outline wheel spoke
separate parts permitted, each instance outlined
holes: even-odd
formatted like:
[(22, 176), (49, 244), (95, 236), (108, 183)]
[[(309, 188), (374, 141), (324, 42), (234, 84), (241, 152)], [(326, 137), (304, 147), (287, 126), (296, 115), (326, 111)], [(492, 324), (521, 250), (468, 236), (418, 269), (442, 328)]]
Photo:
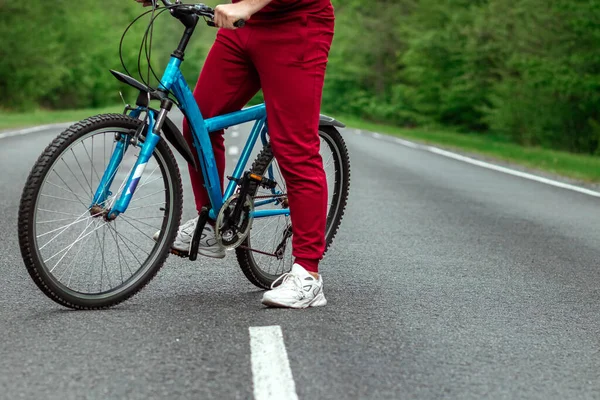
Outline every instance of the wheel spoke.
[(144, 182), (142, 182), (138, 189), (148, 184), (153, 182), (158, 179), (162, 178), (162, 176), (160, 177), (158, 177), (154, 180), (150, 182), (149, 181), (152, 176), (154, 173), (159, 167), (159, 165), (157, 165), (153, 170), (146, 178)]
[[(75, 193), (62, 177), (53, 169), (54, 174), (60, 179), (71, 192), (75, 194)], [(82, 201), (81, 200), (81, 204), (85, 206), (86, 208), (89, 206)], [(81, 197), (82, 196), (76, 195), (79, 200)]]
[(125, 236), (122, 235), (115, 230), (115, 232), (122, 241), (129, 251), (138, 262), (141, 266), (143, 264), (142, 263), (137, 257), (130, 247), (127, 244), (125, 240), (129, 242), (136, 248), (140, 251), (145, 253), (148, 257), (151, 254), (142, 249), (138, 247), (138, 245)]
[(61, 190), (72, 194), (80, 200), (81, 202), (88, 201), (87, 199), (83, 198), (82, 198), (77, 194), (73, 192), (70, 190), (64, 188), (59, 185), (55, 184), (54, 183), (47, 180), (45, 183), (55, 187)]
[[(133, 275), (130, 268), (128, 263), (120, 248), (119, 242), (119, 238), (115, 232), (116, 232), (116, 226), (112, 227), (114, 226), (110, 224), (109, 225), (109, 230), (111, 234), (111, 235), (114, 239), (117, 246), (117, 250), (119, 259), (120, 272), (121, 276), (121, 283), (123, 283), (124, 282), (123, 277), (123, 272), (121, 262), (121, 257), (125, 263), (126, 266), (130, 273), (131, 274)], [(116, 225), (116, 221), (115, 220), (115, 225)]]
[(45, 209), (39, 208), (38, 207), (38, 211), (41, 211), (54, 213), (64, 215), (74, 216), (79, 218), (82, 215), (78, 215), (76, 214), (63, 212), (59, 211)]
[(72, 147), (71, 149), (71, 153), (72, 153), (79, 168), (90, 190), (90, 195), (93, 196), (93, 190), (90, 181), (88, 181), (86, 175), (83, 170), (79, 161)]
[[(44, 262), (46, 263), (64, 251), (68, 251), (77, 243), (85, 238), (89, 235), (93, 233), (98, 229), (105, 225), (106, 223), (103, 224), (95, 228), (91, 231), (82, 236), (83, 234), (91, 224), (87, 225), (83, 232), (80, 235), (74, 242), (62, 249), (57, 252), (49, 258), (45, 259)], [(54, 268), (50, 271), (51, 273)]]
[(87, 192), (87, 190), (81, 183), (70, 167), (62, 157), (61, 156), (61, 160), (65, 165), (75, 179), (75, 180), (83, 190), (85, 192)]
[(161, 193), (166, 192), (166, 189), (162, 189), (162, 190), (157, 191), (153, 193), (146, 195), (142, 197), (136, 198), (130, 201), (130, 205), (131, 204), (135, 202), (152, 196)]
[(121, 214), (121, 218), (122, 216), (124, 221), (125, 222), (142, 234), (151, 240), (155, 240), (153, 238), (148, 235), (144, 232), (139, 229), (139, 228), (135, 226), (127, 219), (130, 219), (123, 214)]
[(77, 200), (64, 198), (56, 196), (48, 195), (44, 194), (40, 194), (41, 197), (45, 197), (55, 199), (62, 200), (70, 202), (81, 203), (81, 200)]
[[(137, 222), (141, 224), (145, 225), (158, 231), (161, 229), (159, 228), (144, 222), (137, 218), (131, 217), (132, 216), (127, 216), (128, 220), (130, 220), (134, 222)], [(125, 214), (121, 214), (122, 217)]]
[(94, 146), (93, 144), (94, 136), (92, 136), (92, 143), (91, 147), (92, 151), (91, 156), (86, 147), (84, 142), (82, 140), (81, 144), (83, 147), (90, 162), (91, 167), (90, 168), (90, 182), (93, 182), (92, 174), (95, 174), (98, 181), (100, 183), (101, 179), (94, 165), (93, 158), (93, 150)]
[(167, 203), (165, 202), (161, 202), (159, 203), (149, 204), (149, 205), (137, 207), (131, 208), (126, 209), (129, 211), (130, 211), (142, 209), (150, 207), (152, 207), (164, 205)]
[[(69, 270), (76, 260), (78, 260), (80, 254), (87, 242), (94, 236), (90, 235), (85, 240), (81, 242), (81, 247), (80, 245), (79, 249), (71, 261), (63, 271), (63, 273), (58, 278), (58, 280), (61, 280), (64, 275), (64, 273), (68, 270)], [(71, 271), (67, 285), (71, 284), (70, 283), (73, 272), (75, 270), (74, 267)], [(97, 220), (93, 222), (95, 222), (97, 226), (100, 222), (101, 221)]]
[[(72, 226), (78, 223), (89, 219), (93, 217), (91, 216), (90, 216), (83, 219), (78, 219), (82, 217), (79, 217), (77, 220), (70, 224), (64, 226), (62, 230), (58, 233), (42, 246), (38, 250), (43, 250), (46, 246), (52, 242), (59, 236)], [(48, 234), (52, 233), (61, 228), (60, 228), (47, 232), (41, 235), (39, 235), (35, 238), (39, 238)]]

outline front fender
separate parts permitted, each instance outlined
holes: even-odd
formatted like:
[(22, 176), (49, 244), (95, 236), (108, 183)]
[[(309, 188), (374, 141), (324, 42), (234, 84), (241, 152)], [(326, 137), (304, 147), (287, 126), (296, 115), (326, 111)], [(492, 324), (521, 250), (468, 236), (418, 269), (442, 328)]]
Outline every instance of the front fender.
[[(173, 121), (166, 117), (162, 127), (162, 131), (164, 135), (167, 140), (172, 146), (185, 160), (197, 170), (199, 169), (196, 159), (194, 155), (187, 142), (183, 136), (181, 132), (173, 122)], [(158, 111), (154, 109), (150, 109), (154, 113), (155, 119), (158, 115)]]
[(109, 71), (120, 81), (140, 91), (136, 103), (136, 105), (144, 107), (148, 107), (148, 98), (151, 100), (161, 100), (167, 95), (165, 92), (157, 91), (138, 81), (130, 76), (124, 74), (113, 70)]

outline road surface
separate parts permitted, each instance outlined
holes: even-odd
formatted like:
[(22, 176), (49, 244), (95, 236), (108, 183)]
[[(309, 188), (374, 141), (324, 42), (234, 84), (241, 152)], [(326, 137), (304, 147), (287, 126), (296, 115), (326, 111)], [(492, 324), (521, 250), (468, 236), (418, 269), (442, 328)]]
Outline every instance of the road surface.
[[(195, 263), (171, 257), (158, 275), (138, 296), (108, 311), (82, 312), (67, 310), (46, 298), (31, 281), (22, 263), (17, 238), (17, 211), (22, 187), (37, 156), (59, 130), (50, 128), (31, 134), (0, 138), (0, 399), (252, 399), (256, 383), (249, 327), (280, 326), (295, 392), (300, 399), (591, 399), (600, 397), (600, 199), (590, 196), (494, 171), (398, 144), (382, 136), (344, 130), (352, 162), (351, 192), (347, 211), (335, 244), (322, 263), (328, 307), (301, 311), (264, 308), (260, 303), (261, 292), (245, 280), (231, 252), (223, 261), (200, 259)], [(227, 137), (229, 167), (243, 144), (247, 128)], [(185, 221), (193, 215), (189, 181), (185, 176)]]

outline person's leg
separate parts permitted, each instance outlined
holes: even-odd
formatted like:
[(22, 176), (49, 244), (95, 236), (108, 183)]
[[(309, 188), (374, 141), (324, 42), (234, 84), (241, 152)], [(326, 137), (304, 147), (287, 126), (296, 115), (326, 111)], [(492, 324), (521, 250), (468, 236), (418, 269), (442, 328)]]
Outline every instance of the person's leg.
[(257, 27), (248, 49), (260, 77), (266, 103), (269, 134), (274, 154), (286, 182), (293, 230), (293, 254), (296, 262), (309, 272), (318, 273), (318, 264), (324, 253), (327, 204), (327, 184), (320, 151), (320, 139), (318, 135), (319, 117), (323, 86), (328, 54), (333, 36), (334, 20), (333, 11), (330, 7), (319, 15), (306, 15), (273, 25), (262, 24)]
[[(239, 110), (260, 90), (260, 82), (256, 71), (246, 56), (246, 46), (248, 39), (252, 34), (251, 29), (231, 31), (221, 29), (218, 33), (216, 40), (209, 53), (194, 90), (194, 96), (205, 119)], [(202, 208), (210, 203), (201, 171), (189, 166), (190, 177), (194, 194), (196, 207), (199, 212)], [(222, 130), (210, 134), (217, 166), (221, 179), (221, 187), (223, 188), (225, 161), (224, 133)], [(193, 148), (193, 142), (191, 130), (186, 120), (184, 120), (183, 133), (189, 145)]]
[[(202, 114), (205, 119), (241, 109), (260, 88), (260, 82), (256, 71), (246, 56), (246, 47), (247, 41), (251, 34), (251, 30), (239, 31), (220, 30), (203, 68), (194, 91), (194, 96)], [(205, 225), (198, 250), (198, 254), (209, 257), (218, 258), (225, 258), (225, 251), (216, 241), (214, 228), (210, 223)], [(185, 255), (189, 252), (193, 234), (196, 228), (198, 217), (180, 225), (175, 241), (172, 246), (172, 250)], [(196, 170), (189, 165), (189, 170), (195, 201), (196, 208), (198, 212), (205, 206), (210, 204), (208, 194), (204, 186), (204, 181), (201, 170)], [(222, 188), (225, 168), (225, 152), (223, 131), (211, 133), (211, 139), (217, 167), (220, 175)], [(184, 120), (183, 133), (189, 145), (193, 148), (193, 136), (186, 120)], [(154, 235), (155, 240), (159, 237), (160, 231)]]

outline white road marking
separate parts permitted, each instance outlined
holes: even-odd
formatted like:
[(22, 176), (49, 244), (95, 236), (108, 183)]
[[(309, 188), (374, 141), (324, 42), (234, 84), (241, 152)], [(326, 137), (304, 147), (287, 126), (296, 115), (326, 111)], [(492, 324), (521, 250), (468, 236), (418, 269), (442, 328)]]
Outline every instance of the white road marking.
[[(528, 173), (523, 172), (505, 167), (500, 166), (468, 157), (432, 146), (422, 145), (402, 139), (395, 138), (394, 142), (409, 148), (424, 150), (438, 155), (464, 162), (484, 168), (500, 172), (541, 183), (556, 187), (573, 191), (595, 197), (600, 197), (600, 192), (577, 186), (565, 183)], [(375, 138), (380, 138), (383, 136), (379, 134), (379, 137), (373, 136)]]
[(419, 145), (415, 143), (405, 140), (397, 138), (395, 140), (396, 143), (403, 145), (407, 147), (414, 148), (419, 148)]
[(231, 156), (234, 156), (239, 154), (240, 152), (239, 147), (235, 146), (230, 146), (229, 145), (227, 154)]
[(426, 150), (436, 154), (468, 163), (485, 168), (505, 173), (511, 175), (531, 180), (553, 186), (577, 192), (596, 197), (600, 197), (600, 192), (568, 184), (550, 179), (535, 175), (492, 164), (460, 155), (455, 153), (440, 149), (435, 147), (427, 146)]
[(238, 130), (234, 130), (232, 131), (230, 136), (233, 138), (235, 138), (239, 137), (240, 134)]
[(50, 129), (59, 129), (66, 128), (70, 126), (76, 122), (68, 122), (70, 123), (52, 124), (39, 126), (20, 130), (0, 133), (0, 139), (17, 136), (25, 135), (42, 131)]
[(251, 360), (254, 389), (254, 396), (256, 400), (297, 400), (298, 398), (280, 326), (269, 326), (265, 327), (249, 327), (251, 352)]
[(381, 134), (377, 133), (372, 133), (372, 137), (376, 139), (380, 139), (382, 136)]

